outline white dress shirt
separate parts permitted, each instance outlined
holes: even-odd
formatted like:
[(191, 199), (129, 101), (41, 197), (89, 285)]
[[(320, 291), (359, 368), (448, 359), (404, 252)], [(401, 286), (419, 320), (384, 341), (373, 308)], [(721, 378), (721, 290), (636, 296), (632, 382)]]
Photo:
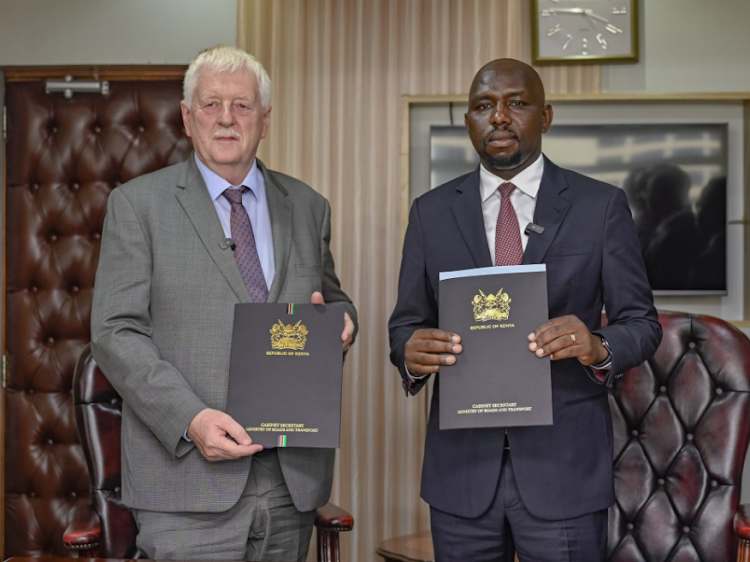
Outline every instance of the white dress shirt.
[[(517, 187), (510, 193), (510, 200), (515, 210), (518, 221), (524, 252), (528, 242), (528, 236), (524, 232), (528, 224), (532, 223), (537, 200), (536, 198), (540, 187), (544, 170), (544, 160), (542, 154), (527, 168), (509, 180)], [(496, 227), (501, 205), (501, 195), (497, 188), (506, 181), (487, 170), (484, 165), (480, 163), (480, 192), (485, 230), (492, 262), (495, 263), (495, 243)]]

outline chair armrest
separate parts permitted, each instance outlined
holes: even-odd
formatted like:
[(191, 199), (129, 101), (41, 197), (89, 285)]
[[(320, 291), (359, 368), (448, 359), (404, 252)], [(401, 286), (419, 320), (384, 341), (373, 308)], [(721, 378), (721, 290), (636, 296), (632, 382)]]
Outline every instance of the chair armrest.
[(89, 504), (85, 503), (80, 503), (70, 510), (68, 518), (68, 525), (64, 532), (63, 541), (66, 548), (74, 550), (90, 550), (98, 547), (101, 533), (101, 524), (99, 516)]
[(750, 541), (750, 504), (742, 504), (739, 508), (734, 518), (734, 531), (738, 540)]
[(734, 530), (737, 541), (737, 553), (736, 562), (750, 562), (750, 504), (742, 504), (739, 508), (734, 517)]
[(352, 515), (330, 502), (316, 510), (315, 526), (321, 531), (332, 531), (339, 532), (352, 530), (354, 523)]

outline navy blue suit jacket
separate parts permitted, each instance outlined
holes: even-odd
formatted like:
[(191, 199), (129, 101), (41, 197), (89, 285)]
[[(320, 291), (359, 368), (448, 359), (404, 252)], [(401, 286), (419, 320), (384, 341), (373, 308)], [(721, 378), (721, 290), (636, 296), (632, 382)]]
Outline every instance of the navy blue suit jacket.
[[(574, 358), (552, 362), (553, 426), (507, 428), (514, 471), (521, 496), (527, 508), (535, 516), (546, 519), (567, 519), (608, 508), (614, 502), (612, 423), (606, 390), (616, 376), (652, 357), (662, 336), (646, 275), (637, 234), (623, 190), (558, 167), (546, 159), (533, 221), (545, 229), (541, 235), (531, 233), (524, 253), (523, 264), (546, 263), (548, 281), (549, 318), (576, 314), (591, 331), (606, 336), (612, 350), (612, 368), (604, 385)], [(493, 266), (484, 228), (478, 169), (426, 193), (414, 202), (404, 243), (398, 301), (389, 323), (392, 362), (398, 367), (406, 385), (414, 394), (424, 385), (408, 386), (404, 363), (404, 346), (416, 328), (438, 327), (438, 277), (440, 272)], [(494, 496), (503, 457), (504, 428), (439, 430), (439, 374), (435, 383), (427, 432), (421, 495), (434, 508), (464, 517), (478, 517), (488, 508)], [(604, 305), (608, 319), (607, 327), (601, 328), (601, 314)]]

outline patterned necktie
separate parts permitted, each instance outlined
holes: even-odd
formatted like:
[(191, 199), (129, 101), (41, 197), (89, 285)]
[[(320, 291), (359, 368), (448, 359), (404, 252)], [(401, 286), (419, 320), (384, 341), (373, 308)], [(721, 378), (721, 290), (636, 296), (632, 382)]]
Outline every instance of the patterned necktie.
[(495, 244), (495, 265), (499, 266), (520, 265), (523, 258), (523, 249), (518, 221), (515, 210), (510, 200), (510, 194), (515, 189), (515, 185), (509, 182), (505, 182), (498, 187), (501, 195), (501, 205), (496, 225)]
[(231, 205), (230, 225), (232, 238), (236, 245), (234, 255), (253, 302), (266, 302), (268, 295), (268, 290), (258, 254), (251, 222), (242, 203), (242, 195), (249, 189), (244, 186), (240, 189), (226, 189), (222, 195), (228, 200)]

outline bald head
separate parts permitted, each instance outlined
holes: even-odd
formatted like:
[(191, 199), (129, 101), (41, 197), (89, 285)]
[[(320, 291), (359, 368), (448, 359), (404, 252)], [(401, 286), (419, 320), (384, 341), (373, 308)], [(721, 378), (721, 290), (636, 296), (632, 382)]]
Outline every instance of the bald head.
[(465, 123), (474, 147), (486, 168), (503, 179), (508, 180), (535, 162), (541, 154), (541, 137), (548, 129), (552, 121), (552, 108), (545, 103), (544, 87), (538, 73), (526, 63), (512, 59), (498, 59), (487, 64), (478, 71), (471, 85), (469, 99), (469, 109), (465, 117)]
[(523, 83), (528, 90), (535, 95), (539, 96), (542, 106), (545, 102), (545, 93), (542, 81), (535, 69), (529, 65), (521, 61), (514, 59), (505, 58), (501, 59), (497, 59), (486, 64), (477, 72), (472, 82), (469, 95), (470, 100), (479, 88), (486, 87), (495, 80), (498, 75), (513, 76), (518, 83)]

